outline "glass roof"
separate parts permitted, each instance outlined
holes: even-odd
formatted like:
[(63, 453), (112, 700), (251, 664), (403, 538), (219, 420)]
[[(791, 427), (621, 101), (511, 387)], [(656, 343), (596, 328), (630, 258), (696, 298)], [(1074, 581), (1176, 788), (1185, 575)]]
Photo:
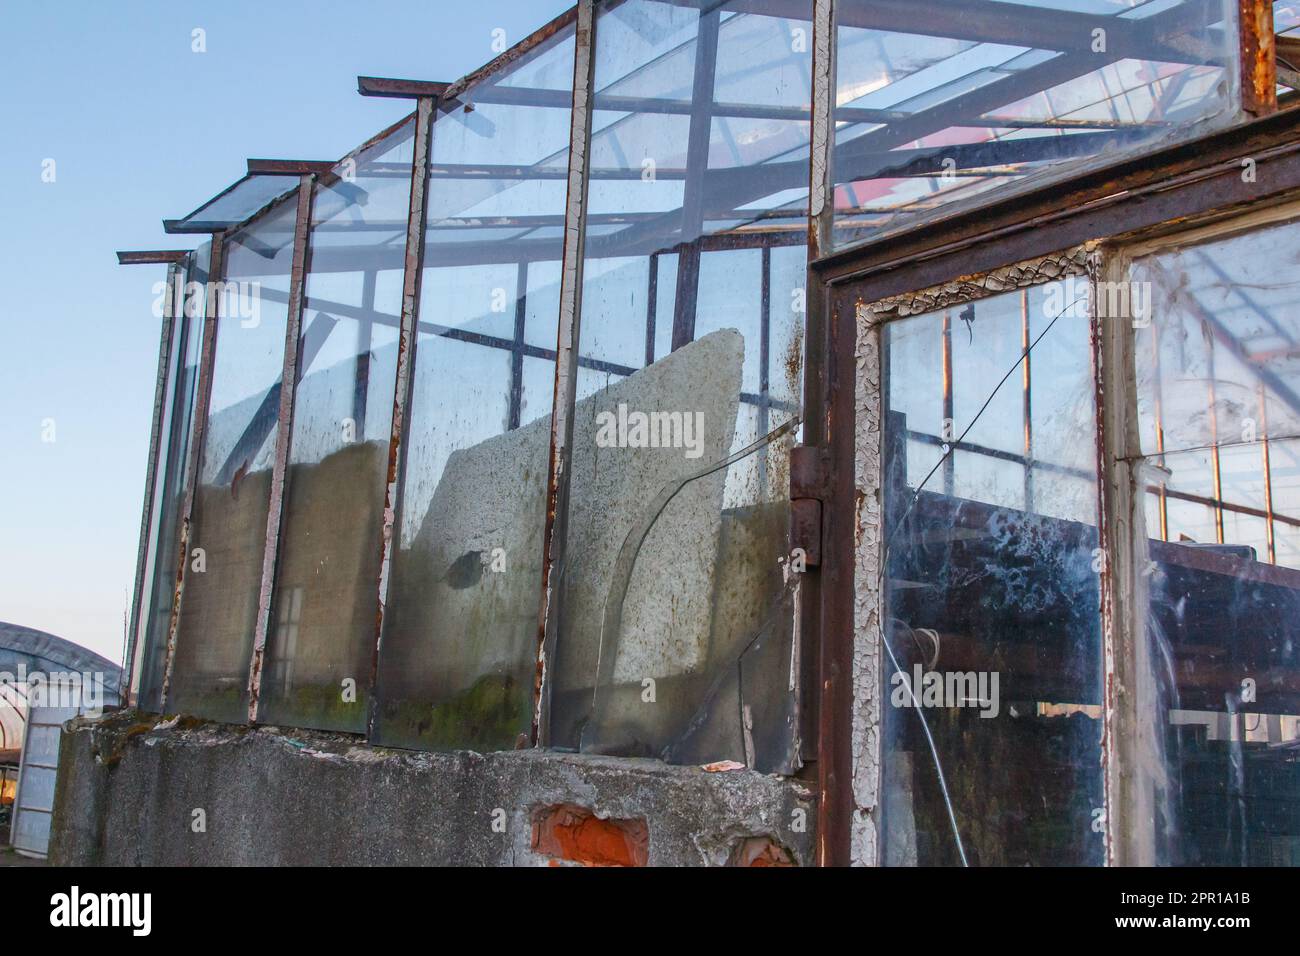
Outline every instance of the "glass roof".
[(296, 175), (249, 174), (181, 219), (170, 222), (167, 231), (205, 233), (225, 229), (244, 222), (274, 201), (297, 187), (300, 178)]

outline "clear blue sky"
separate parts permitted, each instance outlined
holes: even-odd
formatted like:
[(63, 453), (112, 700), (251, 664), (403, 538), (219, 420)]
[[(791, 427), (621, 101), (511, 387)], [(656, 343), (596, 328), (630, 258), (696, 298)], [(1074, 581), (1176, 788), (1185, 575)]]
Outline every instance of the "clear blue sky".
[[(511, 45), (570, 6), (570, 0), (490, 0), (453, 4), (434, 0), (316, 0), (227, 0), (221, 3), (0, 0), (0, 263), (0, 569), (0, 620), (47, 630), (120, 661), (125, 612), (133, 583), (160, 325), (151, 313), (152, 287), (166, 267), (117, 267), (115, 250), (193, 247), (192, 237), (167, 237), (159, 220), (183, 215), (242, 175), (247, 156), (334, 160), (411, 109), (405, 101), (365, 99), (354, 92), (357, 74), (453, 81), (493, 57), (493, 30), (503, 29)], [(193, 29), (206, 30), (206, 53), (191, 52)], [(44, 160), (56, 160), (54, 183), (41, 181)], [(54, 442), (42, 441), (44, 420), (54, 419)]]

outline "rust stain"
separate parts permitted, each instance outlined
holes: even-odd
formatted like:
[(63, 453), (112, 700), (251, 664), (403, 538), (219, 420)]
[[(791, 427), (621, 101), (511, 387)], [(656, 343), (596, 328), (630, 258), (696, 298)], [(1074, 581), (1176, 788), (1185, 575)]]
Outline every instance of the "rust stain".
[(1272, 0), (1239, 0), (1239, 15), (1241, 50), (1241, 86), (1242, 110), (1260, 117), (1277, 110), (1275, 44)]

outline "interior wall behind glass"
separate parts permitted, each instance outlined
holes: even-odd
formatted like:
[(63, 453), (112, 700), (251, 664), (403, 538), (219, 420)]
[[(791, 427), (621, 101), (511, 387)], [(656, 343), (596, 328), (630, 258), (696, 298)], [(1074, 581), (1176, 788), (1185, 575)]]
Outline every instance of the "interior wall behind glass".
[(1133, 321), (1143, 460), (1137, 468), (1146, 490), (1137, 544), (1147, 606), (1146, 633), (1137, 659), (1151, 667), (1138, 706), (1149, 747), (1143, 766), (1156, 768), (1139, 785), (1152, 824), (1139, 835), (1154, 861), (1173, 865), (1295, 865), (1300, 862), (1300, 766), (1294, 758), (1300, 739), (1300, 629), (1300, 398), (1300, 368), (1294, 360), (1300, 333), (1295, 307), (1300, 298), (1292, 250), (1300, 231), (1295, 222), (1287, 222), (1166, 249), (1134, 260), (1130, 283), (1151, 305)]
[[(1056, 282), (890, 322), (882, 329), (886, 409), (883, 474), (886, 554), (884, 591), (883, 858), (889, 865), (953, 865), (961, 861), (944, 797), (950, 798), (958, 832), (970, 865), (1057, 865), (1101, 863), (1103, 837), (1091, 826), (1102, 803), (1099, 578), (1093, 564), (1098, 541), (1096, 512), (1095, 409), (1087, 308), (1065, 312), (1067, 282)], [(1026, 334), (1038, 343), (1022, 361)]]
[(310, 261), (299, 349), (299, 365), (279, 551), (261, 690), (259, 721), (358, 733), (366, 731), (378, 607), (378, 587), (411, 174), (414, 122), (413, 117), (368, 149), (343, 161), (315, 187), (309, 241)]
[(248, 670), (255, 629), (266, 533), (271, 474), (274, 460), (296, 206), (292, 199), (225, 239), (225, 273), (219, 288), (220, 303), (211, 396), (195, 498), (168, 709), (233, 723), (247, 722)]
[(733, 759), (769, 770), (792, 770), (798, 656), (793, 647), (793, 589), (788, 542), (788, 452), (796, 431), (763, 441), (797, 415), (801, 399), (811, 48), (811, 3), (790, 3), (783, 15), (747, 12), (744, 4), (685, 5), (651, 0), (601, 6), (596, 25), (595, 97), (568, 527), (559, 579), (560, 623), (550, 687), (552, 743), (585, 751), (653, 756), (681, 763)]
[(970, 203), (1121, 152), (1146, 150), (1233, 120), (1238, 104), (1236, 6), (1228, 0), (1140, 0), (1132, 3), (1084, 2), (1065, 5), (1044, 0), (971, 6), (959, 0), (885, 5), (868, 0), (837, 0), (833, 179), (835, 184), (834, 245), (841, 246), (900, 229)]
[(531, 729), (558, 315), (574, 52), (573, 29), (569, 26), (465, 93), (434, 121), (424, 264), (392, 570), (381, 643), (374, 738), (380, 743), (420, 749), (511, 749), (528, 740)]

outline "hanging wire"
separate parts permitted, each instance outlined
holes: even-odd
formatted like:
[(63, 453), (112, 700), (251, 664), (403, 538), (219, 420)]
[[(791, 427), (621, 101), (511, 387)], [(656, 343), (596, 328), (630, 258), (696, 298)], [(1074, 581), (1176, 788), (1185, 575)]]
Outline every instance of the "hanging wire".
[[(946, 446), (938, 461), (917, 487), (905, 510), (886, 539), (876, 583), (877, 593), (881, 593), (894, 540), (919, 500), (921, 492), (983, 415), (1000, 389), (1059, 319), (1086, 297), (1080, 296), (1064, 306), (1030, 344), (1026, 347), (990, 393), (975, 415), (957, 439)], [(906, 675), (901, 668), (885, 633), (886, 627), (880, 626), (880, 638), (895, 672), (902, 675), (925, 735), (935, 768), (957, 851), (963, 867), (969, 867), (958, 823), (944, 775), (934, 739), (925, 716)]]

